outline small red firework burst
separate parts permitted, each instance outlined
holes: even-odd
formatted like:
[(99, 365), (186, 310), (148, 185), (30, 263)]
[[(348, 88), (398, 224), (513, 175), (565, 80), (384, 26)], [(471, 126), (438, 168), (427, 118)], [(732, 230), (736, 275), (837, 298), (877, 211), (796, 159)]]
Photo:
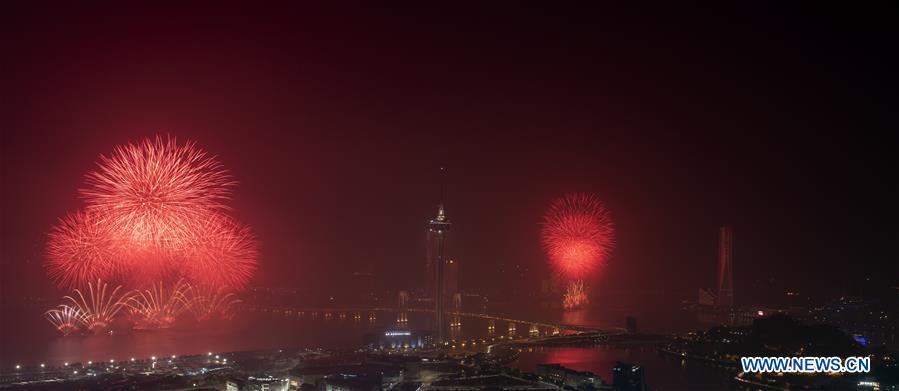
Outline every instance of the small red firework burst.
[(614, 245), (614, 229), (611, 217), (604, 205), (598, 198), (592, 195), (573, 193), (554, 201), (544, 217), (541, 234), (543, 246), (557, 271), (569, 279), (581, 279), (591, 274), (604, 265)]
[(105, 330), (111, 323), (120, 310), (125, 307), (131, 293), (118, 293), (123, 288), (120, 285), (113, 288), (111, 292), (108, 291), (108, 284), (97, 279), (96, 285), (92, 282), (88, 283), (87, 296), (79, 289), (75, 289), (73, 295), (64, 297), (64, 300), (68, 300), (72, 307), (77, 309), (84, 316), (84, 323), (90, 332), (99, 333)]
[(127, 302), (131, 314), (137, 318), (139, 328), (169, 328), (180, 316), (191, 308), (192, 303), (188, 293), (192, 287), (182, 280), (178, 280), (173, 286), (167, 286), (162, 282), (155, 284), (149, 289), (135, 292)]
[(53, 309), (46, 312), (45, 315), (50, 322), (64, 335), (67, 335), (78, 330), (82, 326), (86, 324), (86, 316), (76, 307), (64, 305), (60, 305), (58, 309)]
[(580, 308), (589, 303), (589, 299), (586, 287), (583, 281), (575, 281), (570, 283), (566, 288), (566, 291), (563, 297), (563, 307), (566, 309), (575, 309)]
[(242, 301), (231, 292), (227, 292), (224, 288), (194, 287), (190, 292), (191, 310), (197, 320), (202, 321), (214, 319), (229, 319), (233, 316), (236, 305)]

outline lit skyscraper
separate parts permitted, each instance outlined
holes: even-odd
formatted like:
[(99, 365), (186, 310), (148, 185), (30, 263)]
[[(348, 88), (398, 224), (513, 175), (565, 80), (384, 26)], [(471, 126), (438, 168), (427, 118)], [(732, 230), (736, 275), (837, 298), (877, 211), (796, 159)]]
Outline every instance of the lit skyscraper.
[(428, 287), (433, 296), (435, 307), (435, 326), (437, 342), (441, 342), (445, 341), (445, 321), (444, 317), (445, 296), (446, 238), (450, 227), (450, 223), (445, 214), (444, 205), (439, 205), (437, 216), (429, 220), (428, 231), (428, 241), (427, 245), (428, 249), (427, 268), (429, 274), (427, 280), (430, 286)]
[(718, 278), (718, 286), (717, 305), (725, 307), (733, 307), (733, 257), (733, 233), (731, 227), (721, 227), (719, 230), (719, 244), (718, 259), (719, 263)]

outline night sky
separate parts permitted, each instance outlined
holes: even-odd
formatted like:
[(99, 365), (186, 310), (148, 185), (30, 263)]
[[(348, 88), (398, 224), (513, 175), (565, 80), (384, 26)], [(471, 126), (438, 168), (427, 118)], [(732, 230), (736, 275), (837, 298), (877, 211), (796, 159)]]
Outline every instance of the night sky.
[[(897, 212), (896, 33), (886, 11), (833, 8), (698, 8), (694, 9), (402, 8), (268, 9), (245, 7), (128, 9), (59, 7), (7, 10), (3, 17), (3, 94), (0, 280), (3, 302), (27, 295), (59, 295), (43, 271), (45, 236), (56, 219), (82, 206), (76, 191), (101, 154), (109, 154), (114, 146), (162, 133), (193, 141), (219, 158), (240, 183), (234, 194), (234, 216), (253, 226), (261, 242), (260, 268), (253, 285), (337, 289), (351, 271), (373, 272), (381, 285), (392, 289), (417, 285), (425, 263), (425, 226), (440, 200), (439, 166), (447, 166), (447, 211), (453, 223), (452, 254), (461, 262), (462, 288), (496, 295), (533, 286), (551, 273), (539, 244), (539, 220), (553, 198), (575, 191), (595, 193), (606, 202), (617, 224), (618, 245), (604, 274), (593, 283), (599, 295), (620, 295), (634, 305), (695, 298), (697, 288), (714, 286), (717, 226), (734, 227), (736, 300), (744, 304), (771, 301), (787, 288), (824, 298), (857, 291), (866, 276), (876, 285), (899, 285)], [(527, 272), (513, 278), (514, 265)]]

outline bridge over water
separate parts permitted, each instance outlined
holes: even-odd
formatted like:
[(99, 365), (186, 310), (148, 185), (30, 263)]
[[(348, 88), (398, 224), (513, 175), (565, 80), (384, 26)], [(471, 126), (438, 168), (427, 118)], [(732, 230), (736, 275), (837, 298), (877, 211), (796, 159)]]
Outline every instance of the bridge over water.
[[(626, 333), (624, 328), (602, 328), (593, 326), (579, 325), (511, 318), (506, 316), (457, 311), (445, 311), (449, 315), (454, 317), (477, 318), (488, 320), (492, 326), (495, 321), (506, 322), (510, 332), (515, 331), (518, 325), (526, 326), (530, 335), (559, 335), (569, 333), (589, 333), (597, 335), (616, 335)], [(377, 307), (371, 308), (300, 308), (276, 306), (266, 306), (246, 304), (241, 304), (242, 308), (251, 311), (267, 312), (287, 316), (303, 316), (331, 318), (336, 317), (343, 319), (350, 317), (357, 319), (367, 318), (371, 319), (376, 317), (375, 313), (384, 312), (403, 314), (412, 312), (417, 313), (434, 313), (435, 309)]]

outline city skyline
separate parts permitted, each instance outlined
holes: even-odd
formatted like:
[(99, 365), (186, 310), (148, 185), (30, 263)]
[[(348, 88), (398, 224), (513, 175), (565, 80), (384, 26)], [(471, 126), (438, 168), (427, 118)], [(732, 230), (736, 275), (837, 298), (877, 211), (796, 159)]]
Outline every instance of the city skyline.
[[(420, 222), (431, 215), (439, 187), (432, 174), (436, 167), (448, 166), (449, 201), (459, 233), (454, 251), (460, 261), (484, 267), (459, 269), (468, 288), (498, 294), (511, 294), (520, 286), (534, 286), (549, 273), (536, 227), (545, 204), (567, 191), (595, 192), (606, 201), (618, 221), (619, 245), (595, 294), (623, 296), (623, 306), (638, 307), (666, 299), (688, 299), (715, 278), (716, 228), (726, 224), (739, 233), (737, 291), (757, 291), (757, 301), (777, 300), (763, 292), (794, 290), (823, 298), (857, 291), (868, 277), (890, 286), (892, 273), (874, 273), (883, 268), (895, 270), (890, 186), (891, 153), (874, 135), (891, 130), (886, 101), (892, 63), (873, 32), (843, 30), (825, 9), (820, 20), (797, 19), (803, 30), (754, 8), (722, 8), (716, 11), (736, 20), (764, 20), (754, 25), (723, 24), (721, 18), (703, 22), (717, 34), (678, 29), (669, 16), (651, 14), (651, 25), (630, 25), (641, 13), (622, 10), (622, 21), (603, 19), (602, 12), (529, 13), (471, 24), (458, 39), (478, 36), (483, 45), (459, 46), (450, 32), (456, 13), (432, 14), (423, 9), (374, 16), (386, 25), (421, 13), (412, 36), (398, 24), (363, 38), (335, 31), (326, 21), (342, 17), (337, 10), (314, 10), (304, 31), (225, 8), (222, 20), (193, 23), (189, 8), (162, 33), (151, 26), (158, 9), (132, 19), (133, 29), (118, 29), (125, 21), (104, 17), (101, 7), (84, 27), (62, 36), (46, 25), (81, 25), (61, 11), (23, 10), (14, 25), (23, 33), (14, 44), (21, 52), (9, 90), (17, 95), (3, 141), (3, 268), (3, 295), (52, 295), (57, 291), (41, 277), (47, 231), (58, 217), (81, 207), (75, 190), (98, 156), (114, 146), (162, 133), (193, 140), (223, 161), (241, 182), (233, 197), (236, 217), (259, 230), (261, 267), (251, 284), (258, 286), (291, 286), (295, 275), (315, 275), (312, 286), (327, 287), (347, 268), (378, 275), (377, 283), (392, 287), (403, 279), (385, 268), (419, 268), (423, 251)], [(240, 36), (227, 50), (216, 50), (217, 30)], [(56, 55), (66, 59), (66, 72), (55, 72), (45, 64)], [(525, 271), (520, 283), (498, 278), (516, 267)], [(357, 246), (342, 246), (350, 226), (370, 233), (352, 236)], [(604, 39), (598, 25), (619, 32), (621, 40)], [(109, 28), (127, 31), (103, 40), (91, 39)], [(133, 61), (141, 53), (152, 53), (157, 62)], [(792, 46), (812, 32), (821, 39)], [(382, 56), (367, 45), (386, 42)], [(321, 34), (334, 40), (328, 46), (313, 38)], [(485, 17), (500, 18), (501, 10), (485, 10)], [(561, 25), (578, 26), (578, 31), (559, 30)], [(302, 17), (295, 11), (279, 20)]]
[(607, 391), (769, 389), (891, 390), (899, 388), (899, 265), (895, 138), (899, 59), (894, 14), (867, 4), (730, 3), (586, 4), (293, 4), (178, 4), (16, 3), (2, 13), (4, 115), (0, 127), (0, 388), (44, 390), (91, 389), (430, 391), (513, 389), (537, 391)]

